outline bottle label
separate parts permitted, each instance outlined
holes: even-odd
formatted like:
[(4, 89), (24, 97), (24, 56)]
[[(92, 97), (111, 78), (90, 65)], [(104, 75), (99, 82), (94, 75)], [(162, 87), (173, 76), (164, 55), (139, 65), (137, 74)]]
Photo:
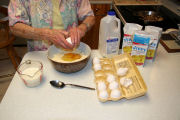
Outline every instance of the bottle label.
[(106, 41), (107, 47), (107, 52), (105, 53), (110, 54), (116, 54), (118, 51), (118, 46), (119, 48), (118, 43), (118, 38), (111, 38)]

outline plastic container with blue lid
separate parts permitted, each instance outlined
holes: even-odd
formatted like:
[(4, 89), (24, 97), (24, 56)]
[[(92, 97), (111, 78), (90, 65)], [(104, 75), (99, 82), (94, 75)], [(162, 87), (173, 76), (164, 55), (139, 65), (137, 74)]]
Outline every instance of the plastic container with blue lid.
[(108, 11), (108, 13), (107, 14), (111, 16), (115, 16), (117, 14), (113, 11)]
[(115, 16), (115, 12), (113, 11), (108, 11), (107, 15), (101, 19), (99, 33), (99, 44), (98, 49), (103, 57), (106, 57), (111, 58), (113, 56), (118, 54), (119, 53), (120, 37), (121, 39), (120, 34), (121, 36), (120, 31), (121, 33), (120, 28), (121, 24), (120, 19)]

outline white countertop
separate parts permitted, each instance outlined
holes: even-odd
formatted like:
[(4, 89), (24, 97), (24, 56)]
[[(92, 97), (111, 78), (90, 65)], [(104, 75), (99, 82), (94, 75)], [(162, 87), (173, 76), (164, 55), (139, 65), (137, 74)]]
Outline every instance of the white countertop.
[[(110, 102), (102, 103), (98, 101), (95, 91), (88, 90), (82, 89), (71, 88), (67, 87), (63, 89), (57, 89), (51, 86), (49, 83), (50, 80), (57, 79), (61, 80), (67, 83), (75, 83), (92, 87), (96, 87), (93, 81), (94, 77), (93, 72), (91, 68), (91, 59), (87, 66), (81, 71), (76, 73), (68, 74), (61, 73), (54, 70), (51, 63), (48, 60), (46, 56), (47, 52), (32, 52), (27, 53), (23, 59), (23, 61), (28, 59), (41, 61), (44, 65), (43, 82), (40, 86), (34, 88), (30, 88), (26, 87), (22, 81), (16, 73), (2, 101), (0, 105), (0, 120), (121, 120), (119, 119), (126, 120), (180, 120), (180, 57), (180, 53), (167, 53), (163, 47), (160, 44), (159, 46), (156, 59), (154, 63), (149, 63), (144, 67), (138, 67), (141, 74), (148, 88), (146, 95), (135, 99), (129, 100), (123, 99), (116, 102)], [(98, 51), (93, 50), (91, 56), (99, 55)]]

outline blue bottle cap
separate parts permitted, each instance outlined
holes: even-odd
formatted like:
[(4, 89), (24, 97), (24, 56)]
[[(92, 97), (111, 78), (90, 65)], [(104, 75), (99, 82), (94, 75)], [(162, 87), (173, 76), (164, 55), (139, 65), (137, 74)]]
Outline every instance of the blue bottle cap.
[(113, 11), (108, 11), (108, 15), (113, 16), (115, 15), (115, 12)]

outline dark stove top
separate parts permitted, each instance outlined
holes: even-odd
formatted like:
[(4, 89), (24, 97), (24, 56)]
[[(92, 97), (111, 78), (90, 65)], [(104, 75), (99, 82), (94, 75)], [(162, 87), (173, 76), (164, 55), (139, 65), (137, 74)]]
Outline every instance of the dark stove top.
[[(180, 17), (167, 8), (161, 5), (131, 5), (127, 6), (116, 6), (121, 14), (122, 14), (122, 16), (126, 22), (131, 23), (135, 23), (139, 24), (143, 26), (150, 25), (159, 27), (163, 28), (163, 31), (168, 30), (166, 29), (173, 28), (178, 29), (177, 23), (178, 24), (180, 24)], [(154, 11), (161, 15), (162, 18), (163, 16), (163, 21), (157, 22), (143, 22), (145, 21), (141, 19), (133, 13), (139, 11)]]

